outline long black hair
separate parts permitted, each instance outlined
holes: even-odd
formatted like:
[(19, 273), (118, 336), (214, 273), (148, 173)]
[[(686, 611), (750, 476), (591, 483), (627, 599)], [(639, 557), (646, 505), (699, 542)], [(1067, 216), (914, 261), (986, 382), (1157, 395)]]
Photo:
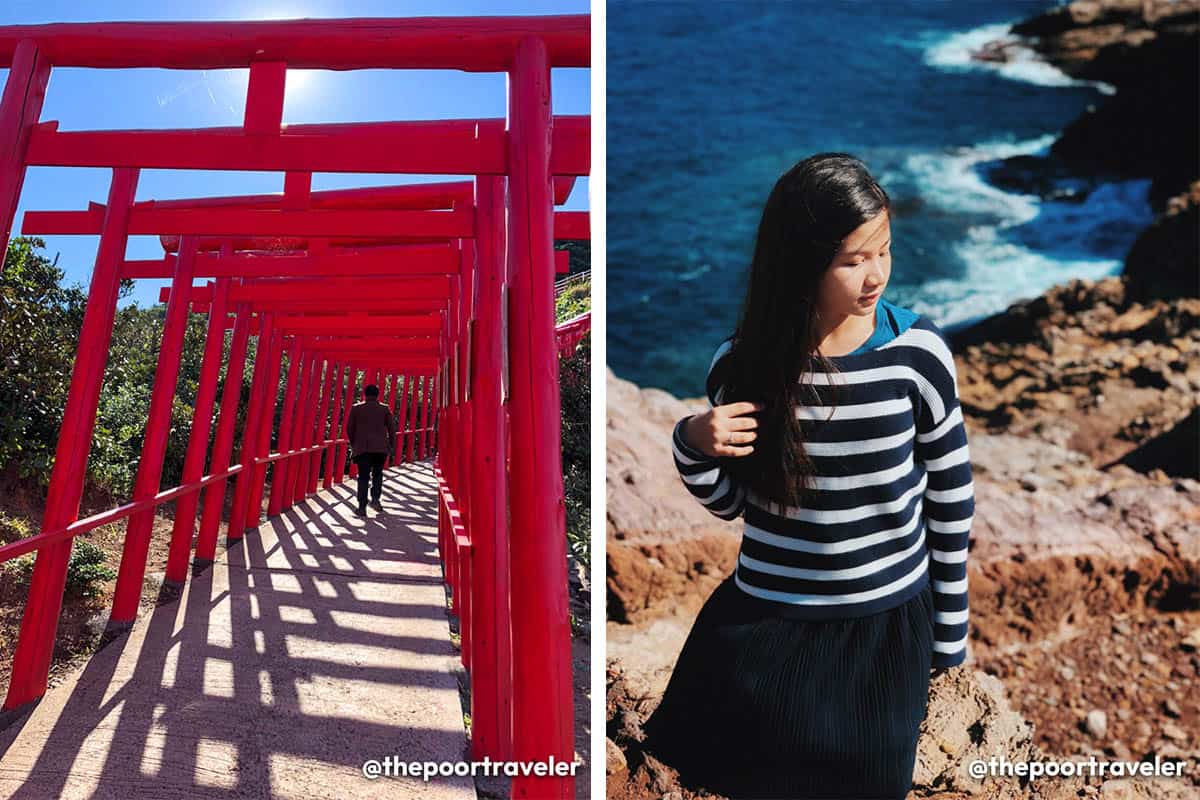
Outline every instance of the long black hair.
[(794, 404), (820, 404), (814, 385), (802, 379), (815, 370), (837, 373), (836, 365), (819, 353), (819, 286), (848, 234), (890, 207), (890, 199), (859, 159), (842, 152), (824, 152), (803, 159), (778, 179), (766, 203), (758, 229), (745, 298), (731, 347), (715, 366), (709, 380), (723, 387), (722, 404), (745, 400), (764, 403), (752, 454), (724, 459), (727, 467), (742, 484), (766, 500), (792, 507), (801, 506), (813, 490), (815, 468), (804, 447), (805, 431), (794, 410)]

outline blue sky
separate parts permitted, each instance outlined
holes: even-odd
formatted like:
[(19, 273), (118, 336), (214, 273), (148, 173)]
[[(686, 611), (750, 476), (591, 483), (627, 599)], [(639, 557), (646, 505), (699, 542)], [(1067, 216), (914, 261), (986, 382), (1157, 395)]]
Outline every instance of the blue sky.
[[(55, 69), (41, 119), (59, 121), (62, 130), (104, 129), (189, 128), (241, 125), (248, 71), (109, 70)], [(283, 118), (285, 123), (505, 117), (506, 76), (442, 71), (365, 70), (349, 72), (289, 71)], [(576, 14), (589, 12), (589, 0), (565, 0), (400, 2), (393, 0), (191, 0), (62, 2), (54, 0), (5, 0), (0, 5), (0, 25), (119, 20), (198, 20), (294, 18)], [(105, 202), (111, 171), (104, 169), (29, 168), (13, 231), (18, 234), (25, 210), (83, 210), (89, 201)], [(146, 170), (139, 179), (138, 200), (283, 191), (282, 173)], [(50, 257), (57, 254), (69, 281), (89, 282), (98, 236), (45, 236)], [(555, 114), (590, 114), (590, 69), (555, 69), (552, 76), (552, 101)], [(313, 190), (451, 179), (462, 176), (343, 175), (320, 173), (313, 175)], [(130, 237), (127, 258), (161, 258), (162, 250), (155, 237)], [(152, 304), (165, 281), (139, 280), (129, 303)], [(565, 209), (588, 209), (588, 180), (579, 179)], [(7, 78), (7, 69), (0, 69), (0, 81)]]

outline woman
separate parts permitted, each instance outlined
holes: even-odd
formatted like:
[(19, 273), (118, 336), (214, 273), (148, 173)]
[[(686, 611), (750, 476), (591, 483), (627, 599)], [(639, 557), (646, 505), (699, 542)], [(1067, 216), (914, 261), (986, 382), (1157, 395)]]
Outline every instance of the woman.
[(680, 771), (682, 779), (735, 798), (904, 798), (911, 786), (919, 724), (925, 716), (930, 673), (964, 662), (968, 617), (966, 558), (974, 505), (972, 476), (951, 351), (935, 323), (881, 298), (891, 271), (889, 198), (860, 161), (843, 153), (822, 153), (803, 160), (778, 180), (762, 214), (743, 309), (735, 333), (716, 349), (706, 384), (711, 410), (679, 420), (673, 434), (674, 459), (685, 486), (711, 513), (724, 519), (745, 518), (736, 570), (705, 600), (659, 705), (646, 724), (646, 749)]

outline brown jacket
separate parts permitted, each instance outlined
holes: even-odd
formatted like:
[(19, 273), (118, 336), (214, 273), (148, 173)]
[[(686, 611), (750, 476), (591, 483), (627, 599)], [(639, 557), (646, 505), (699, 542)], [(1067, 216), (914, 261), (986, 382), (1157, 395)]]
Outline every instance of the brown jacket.
[(376, 400), (367, 400), (353, 406), (349, 415), (347, 433), (352, 453), (356, 456), (366, 453), (391, 453), (394, 448), (396, 429), (394, 416), (387, 407)]

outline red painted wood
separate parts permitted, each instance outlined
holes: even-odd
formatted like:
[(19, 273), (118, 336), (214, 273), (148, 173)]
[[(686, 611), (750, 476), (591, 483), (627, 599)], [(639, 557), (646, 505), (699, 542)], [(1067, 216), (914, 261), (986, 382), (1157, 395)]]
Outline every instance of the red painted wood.
[[(434, 122), (394, 122), (288, 126), (284, 133), (271, 139), (271, 148), (262, 147), (262, 137), (246, 134), (240, 127), (185, 130), (100, 131), (58, 132), (56, 123), (40, 124), (32, 130), (26, 154), (27, 166), (101, 167), (107, 165), (162, 169), (182, 169), (374, 173), (378, 172), (456, 175), (505, 174), (508, 167), (504, 153), (504, 120), (451, 120)], [(585, 116), (559, 118), (552, 167), (554, 174), (584, 176), (590, 172), (590, 122)]]
[(471, 675), (472, 757), (478, 761), (486, 756), (496, 760), (512, 759), (512, 689), (510, 617), (504, 612), (509, 602), (509, 575), (506, 474), (504, 459), (505, 435), (501, 403), (502, 347), (500, 317), (501, 287), (504, 277), (504, 179), (495, 177), (479, 177), (476, 182), (475, 200), (479, 236), (476, 241), (477, 286), (475, 327), (471, 340), (470, 373), (471, 401), (470, 490), (469, 497), (474, 563), (471, 592), (480, 601), (473, 611), (472, 663), (476, 666)]
[(554, 176), (553, 183), (554, 201), (555, 205), (561, 205), (566, 203), (575, 186), (576, 176), (570, 175), (565, 176)]
[[(187, 296), (179, 291), (178, 296), (167, 305), (140, 456), (133, 491), (134, 502), (157, 495), (161, 487), (161, 477), (171, 424), (171, 413), (177, 385), (189, 310)], [(136, 618), (142, 591), (154, 515), (152, 507), (131, 516), (127, 521), (124, 545), (114, 592), (111, 621), (118, 623), (132, 622)], [(195, 250), (185, 238), (184, 247), (176, 263), (176, 270), (172, 285), (176, 290), (192, 285)]]
[[(351, 274), (362, 276), (380, 275), (399, 276), (423, 276), (455, 273), (458, 269), (457, 254), (447, 245), (421, 245), (388, 246), (335, 252), (323, 255), (236, 255), (226, 258), (204, 254), (197, 258), (196, 277), (336, 277)], [(124, 262), (122, 278), (169, 278), (173, 257), (162, 259)]]
[(27, 147), (43, 106), (52, 65), (34, 40), (26, 39), (14, 43), (11, 60), (11, 66), (0, 101), (0, 270), (7, 249), (25, 175)]
[[(189, 439), (180, 482), (186, 485), (202, 478), (208, 447), (223, 351), (228, 292), (230, 279), (221, 279), (213, 291), (214, 299), (211, 307)], [(186, 580), (189, 557), (195, 531), (197, 511), (200, 497), (198, 493), (192, 493), (177, 500), (165, 574), (166, 580), (181, 584)], [(227, 373), (240, 383), (249, 333), (250, 313), (244, 308), (238, 313), (231, 342)]]
[(416, 434), (417, 460), (425, 460), (425, 443), (424, 430), (427, 424), (428, 416), (429, 399), (432, 389), (433, 380), (432, 376), (419, 378), (418, 384), (421, 394), (419, 401), (418, 422), (419, 430)]
[(460, 660), (469, 673), (474, 668), (471, 659), (473, 632), (473, 607), (471, 585), (473, 571), (472, 560), (472, 547), (467, 535), (456, 535), (454, 541), (459, 572), (458, 583), (461, 599), (459, 612), (460, 618)]
[(418, 427), (417, 406), (420, 377), (415, 375), (410, 375), (410, 380), (412, 380), (412, 386), (409, 392), (409, 399), (410, 407), (408, 412), (410, 432), (407, 444), (407, 461), (411, 462), (415, 459), (416, 437), (416, 428)]
[[(286, 380), (284, 397), (276, 450), (282, 452), (292, 449), (291, 433), (295, 414), (297, 394), (298, 389), (297, 384), (302, 364), (297, 340), (293, 339), (288, 347), (289, 366)], [(277, 516), (284, 508), (284, 489), (289, 461), (285, 460), (275, 463), (272, 474), (267, 513), (269, 517)]]
[[(310, 445), (309, 424), (312, 416), (311, 405), (313, 394), (313, 375), (319, 364), (315, 354), (307, 352), (301, 367), (300, 384), (297, 399), (296, 416), (292, 432), (291, 443), (287, 449), (291, 452), (298, 452)], [(304, 459), (298, 456), (286, 460), (288, 465), (284, 486), (284, 510), (290, 508), (301, 499), (300, 485), (306, 479)]]
[[(321, 398), (321, 389), (324, 377), (325, 359), (320, 353), (313, 353), (314, 362), (305, 422), (302, 432), (301, 446), (305, 448), (317, 446), (319, 442), (316, 427)], [(307, 456), (297, 457), (299, 468), (293, 496), (294, 502), (300, 502), (307, 498), (310, 493), (308, 487), (313, 477), (312, 453)], [(319, 456), (319, 452), (313, 452)]]
[(590, 228), (589, 211), (560, 211), (554, 213), (553, 222), (553, 235), (555, 240), (590, 240)]
[[(308, 447), (320, 447), (324, 440), (323, 430), (320, 426), (322, 401), (327, 395), (323, 389), (327, 382), (326, 373), (331, 365), (326, 364), (326, 358), (321, 352), (313, 352), (317, 364), (314, 376), (310, 418), (305, 430)], [(303, 466), (302, 477), (297, 491), (298, 499), (306, 499), (315, 492), (318, 481), (321, 451), (316, 449), (311, 454), (300, 459)]]
[[(129, 210), (135, 195), (139, 174), (133, 170), (114, 170), (108, 198), (108, 212), (90, 284), (78, 349), (53, 466), (41, 531), (50, 531), (70, 524), (77, 519), (90, 448), (78, 446), (92, 439), (103, 373), (111, 339), (119, 285), (119, 268), (126, 247)], [(36, 558), (13, 661), (12, 676), (4, 707), (10, 710), (40, 697), (45, 691), (60, 611), (72, 541), (66, 540), (41, 548)]]
[[(302, 351), (293, 416), (286, 447), (280, 446), (279, 451), (296, 452), (308, 444), (304, 435), (304, 428), (308, 418), (308, 405), (311, 389), (311, 378), (315, 360), (313, 354), (306, 351)], [(294, 505), (297, 474), (302, 466), (299, 458), (289, 458), (278, 463), (276, 469), (283, 468), (280, 480), (282, 484), (282, 510), (287, 510)]]
[[(263, 392), (267, 377), (267, 360), (262, 343), (271, 336), (270, 321), (263, 320), (257, 340), (254, 369), (252, 373), (250, 397), (247, 404), (246, 421), (242, 436), (242, 457), (239, 461), (242, 471), (236, 480), (230, 517), (231, 521), (240, 518), (252, 475), (252, 462), (245, 457), (246, 431), (252, 430), (259, 412), (258, 396)], [(223, 469), (231, 463), (237, 416), (242, 394), (242, 371), (227, 370), (224, 384), (211, 456), (211, 469)], [(224, 499), (228, 489), (228, 481), (220, 481), (205, 492), (195, 555), (200, 562), (214, 561)], [(239, 319), (250, 312), (244, 308), (239, 314)]]
[(333, 278), (316, 281), (305, 279), (283, 279), (266, 284), (236, 287), (232, 291), (231, 300), (235, 302), (253, 302), (257, 300), (293, 299), (298, 300), (320, 300), (340, 297), (348, 299), (381, 294), (390, 295), (402, 294), (406, 299), (421, 298), (441, 299), (448, 296), (449, 284), (446, 275), (405, 279), (398, 287), (396, 279), (378, 278)]
[(250, 64), (247, 95), (243, 125), (247, 133), (279, 135), (283, 110), (287, 64), (283, 61), (255, 60)]
[[(411, 340), (389, 338), (377, 340), (363, 339), (337, 339), (316, 342), (306, 341), (306, 346), (328, 356), (342, 357), (350, 355), (361, 357), (367, 353), (376, 353), (394, 358), (407, 356), (419, 359), (434, 359), (438, 353), (437, 348), (425, 342), (426, 337), (415, 337)], [(378, 342), (372, 346), (372, 341)]]
[(556, 347), (560, 357), (569, 357), (573, 355), (578, 344), (590, 332), (591, 314), (590, 311), (581, 314), (556, 326), (555, 331)]
[(326, 316), (330, 314), (344, 314), (350, 312), (366, 310), (370, 313), (383, 313), (417, 315), (427, 315), (437, 310), (436, 301), (430, 299), (420, 300), (377, 298), (363, 298), (355, 304), (354, 300), (333, 298), (327, 301), (315, 300), (257, 300), (252, 304), (255, 309), (282, 313), (315, 315), (324, 312)]
[[(473, 185), (471, 180), (450, 181), (363, 187), (344, 189), (309, 191), (304, 207), (316, 209), (402, 209), (417, 210), (450, 209), (461, 205), (470, 199)], [(311, 172), (288, 172), (285, 176), (285, 194), (218, 196), (160, 200), (137, 201), (133, 208), (186, 209), (225, 206), (235, 206), (241, 208), (284, 208), (290, 180), (295, 191), (300, 192), (300, 176), (309, 175), (307, 185), (311, 188)], [(565, 188), (569, 180), (573, 185), (574, 177), (556, 178), (556, 193), (561, 192), (560, 185)], [(172, 252), (177, 248), (178, 236), (167, 236), (177, 246), (165, 248)], [(289, 131), (303, 131), (308, 126), (292, 126)], [(345, 130), (345, 126), (331, 126), (328, 130)], [(350, 123), (355, 126), (372, 125), (377, 123)], [(226, 128), (221, 130), (233, 134), (238, 129)], [(557, 203), (565, 202), (565, 196)]]
[[(132, 212), (130, 235), (157, 235), (166, 229), (187, 234), (214, 236), (340, 236), (387, 237), (391, 240), (474, 237), (473, 211), (469, 209), (448, 211), (340, 210), (291, 211), (287, 210), (213, 208), (189, 210), (164, 210), (150, 209)], [(22, 227), (23, 234), (79, 235), (95, 228), (96, 216), (93, 212), (58, 211), (32, 211), (26, 213)]]
[[(289, 171), (285, 173), (284, 192), (282, 199), (278, 202), (279, 206), (287, 210), (309, 210), (312, 206), (312, 192), (311, 188), (312, 172)], [(237, 207), (244, 208), (248, 206), (244, 203), (236, 203)], [(282, 113), (282, 101), (280, 107)]]
[(488, 72), (504, 71), (511, 62), (518, 42), (530, 35), (544, 40), (551, 65), (558, 67), (586, 67), (590, 65), (590, 16), (571, 16), (363, 18), (209, 22), (129, 22), (65, 23), (0, 27), (0, 68), (11, 64), (19, 41), (32, 38), (44, 46), (51, 61), (60, 66), (120, 68), (159, 67), (178, 69), (245, 68), (258, 59), (285, 61), (291, 68), (340, 70), (373, 68), (448, 69)]
[[(573, 702), (567, 593), (565, 534), (555, 525), (563, 498), (560, 446), (557, 358), (553, 336), (554, 319), (552, 214), (547, 127), (550, 123), (550, 77), (544, 45), (531, 38), (520, 43), (509, 78), (510, 157), (509, 206), (510, 259), (514, 272), (510, 340), (512, 460), (510, 470), (512, 530), (522, 532), (510, 541), (513, 641), (515, 753), (519, 760), (555, 758), (569, 763), (573, 758)], [(512, 783), (513, 798), (574, 798), (574, 779), (566, 776), (517, 776)]]
[(274, 328), (275, 315), (270, 315), (272, 334), (270, 341), (270, 360), (268, 370), (268, 390), (262, 400), (262, 411), (259, 416), (253, 454), (256, 461), (242, 524), (236, 531), (239, 538), (245, 530), (256, 528), (260, 519), (266, 476), (266, 464), (256, 462), (270, 452), (270, 441), (277, 402), (277, 392), (284, 345), (282, 334)]
[[(338, 431), (338, 439), (346, 437), (349, 414), (353, 404), (358, 380), (359, 367), (352, 363), (349, 368), (346, 378), (345, 393)], [(347, 442), (338, 447), (335, 465), (335, 481), (341, 483), (344, 479), (349, 446)]]
[[(397, 379), (393, 374), (389, 374), (385, 379), (384, 385), (381, 397), (381, 403), (391, 411), (392, 409), (394, 385)], [(390, 451), (385, 458), (384, 469), (393, 465)]]
[[(327, 438), (332, 438), (333, 432), (330, 428), (329, 420), (331, 403), (336, 392), (335, 380), (338, 370), (338, 365), (331, 361), (326, 366), (323, 386), (320, 397), (320, 405), (316, 421), (315, 444), (323, 443)], [(327, 450), (315, 452), (311, 458), (309, 470), (309, 481), (306, 494), (308, 496), (315, 494), (322, 477), (323, 457), (332, 465), (332, 450)]]
[[(330, 389), (332, 405), (328, 422), (328, 438), (336, 440), (342, 436), (340, 429), (341, 411), (344, 392), (344, 384), (347, 370), (345, 363), (335, 364), (334, 380)], [(325, 451), (322, 486), (325, 490), (332, 488), (334, 482), (335, 468), (339, 446), (335, 444)]]
[[(355, 330), (363, 333), (398, 334), (404, 333), (419, 334), (426, 334), (437, 330), (439, 323), (435, 318), (416, 316), (371, 318), (360, 323), (353, 323)], [(277, 327), (286, 333), (319, 333), (337, 330), (346, 324), (346, 319), (341, 317), (319, 318), (307, 318), (282, 315)]]

